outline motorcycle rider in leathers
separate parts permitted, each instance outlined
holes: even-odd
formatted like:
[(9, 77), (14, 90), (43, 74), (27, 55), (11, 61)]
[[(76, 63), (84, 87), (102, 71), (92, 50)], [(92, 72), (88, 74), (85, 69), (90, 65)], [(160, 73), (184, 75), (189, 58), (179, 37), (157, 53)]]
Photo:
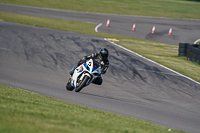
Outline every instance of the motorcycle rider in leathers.
[[(78, 63), (77, 66), (81, 65), (82, 63), (86, 62), (87, 59), (92, 58), (98, 62), (100, 62), (101, 66), (101, 74), (105, 74), (109, 66), (109, 62), (108, 58), (109, 52), (106, 48), (102, 48), (99, 52), (100, 53), (94, 53), (88, 56), (84, 56)], [(103, 81), (102, 77), (101, 76), (100, 74), (99, 77), (97, 77), (95, 81), (93, 81), (94, 84), (101, 85)], [(70, 73), (70, 76), (72, 76), (76, 67), (76, 64), (69, 73)]]

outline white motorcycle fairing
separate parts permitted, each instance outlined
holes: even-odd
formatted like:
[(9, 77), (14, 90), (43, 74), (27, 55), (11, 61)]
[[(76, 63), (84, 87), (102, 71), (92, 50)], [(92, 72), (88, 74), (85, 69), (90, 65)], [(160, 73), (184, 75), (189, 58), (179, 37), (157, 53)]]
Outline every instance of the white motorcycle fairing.
[(85, 76), (86, 78), (86, 76), (89, 77), (88, 80), (84, 86), (84, 87), (88, 85), (96, 79), (101, 73), (101, 66), (100, 64), (96, 62), (91, 58), (92, 59), (90, 59), (76, 68), (74, 71), (73, 76), (71, 78), (71, 86), (74, 86), (72, 87), (77, 88), (81, 83)]

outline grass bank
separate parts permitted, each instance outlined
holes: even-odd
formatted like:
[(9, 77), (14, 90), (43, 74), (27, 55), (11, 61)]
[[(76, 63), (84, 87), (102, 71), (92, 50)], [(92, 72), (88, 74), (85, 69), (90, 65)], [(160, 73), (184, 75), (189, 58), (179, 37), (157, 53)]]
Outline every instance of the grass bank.
[(200, 2), (191, 1), (185, 0), (100, 0), (102, 1), (96, 0), (0, 0), (1, 3), (7, 3), (21, 5), (40, 7), (51, 8), (67, 10), (71, 10), (89, 12), (105, 13), (114, 14), (122, 14), (129, 15), (146, 16), (162, 17), (177, 18), (198, 19), (200, 19), (200, 12), (199, 8), (200, 6)]
[[(15, 14), (10, 13), (0, 12), (0, 18), (4, 20), (24, 24), (32, 25), (49, 28), (61, 30), (70, 31), (85, 34), (104, 37), (109, 38), (114, 38), (126, 43), (118, 43), (121, 45), (139, 54), (144, 56), (172, 69), (185, 75), (192, 78), (193, 79), (200, 82), (200, 73), (196, 72), (200, 71), (200, 67), (197, 63), (189, 62), (186, 58), (182, 58), (178, 57), (178, 46), (170, 45), (159, 43), (148, 41), (133, 38), (129, 37), (122, 36), (110, 34), (97, 32), (94, 31), (96, 25), (94, 24), (84, 22), (80, 22), (64, 20), (45, 18), (30, 16)], [(138, 44), (144, 44), (142, 45), (136, 45)]]
[(119, 44), (135, 52), (160, 64), (174, 70), (195, 80), (200, 82), (200, 77), (199, 79), (200, 73), (197, 72), (200, 71), (200, 65), (196, 63), (187, 61), (187, 58), (185, 57), (178, 57), (178, 47), (174, 46), (170, 47), (169, 45), (156, 44), (152, 45), (152, 44), (144, 46), (144, 45), (122, 43)]
[[(4, 86), (0, 84), (0, 132), (5, 133), (39, 133), (43, 132), (50, 133), (86, 133), (169, 133), (168, 128), (160, 126), (147, 122), (114, 114), (84, 107), (77, 105), (72, 104), (49, 97), (44, 96), (34, 93), (22, 90)], [(170, 133), (181, 133), (181, 131), (171, 130)]]

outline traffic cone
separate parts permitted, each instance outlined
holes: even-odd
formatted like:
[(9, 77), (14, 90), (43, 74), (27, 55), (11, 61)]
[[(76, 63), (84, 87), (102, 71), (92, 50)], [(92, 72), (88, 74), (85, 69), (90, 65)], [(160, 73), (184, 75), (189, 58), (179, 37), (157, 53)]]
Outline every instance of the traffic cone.
[(152, 29), (152, 34), (156, 33), (155, 32), (155, 24)]
[(106, 26), (109, 27), (110, 25), (110, 19), (108, 19), (107, 22)]
[(135, 31), (136, 24), (134, 22), (132, 29), (132, 31)]
[(169, 31), (168, 35), (172, 35), (172, 26), (169, 30)]

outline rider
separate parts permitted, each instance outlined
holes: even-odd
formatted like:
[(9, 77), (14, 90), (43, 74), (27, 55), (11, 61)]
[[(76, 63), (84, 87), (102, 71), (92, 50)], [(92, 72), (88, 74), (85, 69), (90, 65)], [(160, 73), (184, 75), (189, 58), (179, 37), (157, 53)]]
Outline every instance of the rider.
[[(100, 53), (94, 53), (88, 56), (84, 56), (78, 63), (77, 66), (81, 65), (82, 63), (86, 62), (86, 60), (90, 58), (94, 58), (97, 62), (100, 62), (101, 66), (101, 74), (104, 74), (105, 74), (109, 66), (109, 62), (108, 58), (109, 52), (106, 48), (102, 48), (99, 52)], [(101, 76), (100, 74), (99, 78), (98, 76), (95, 81), (92, 82), (95, 84), (101, 85), (103, 81), (102, 77)], [(70, 76), (72, 76), (76, 67), (75, 65), (72, 70), (68, 73), (70, 73)]]

